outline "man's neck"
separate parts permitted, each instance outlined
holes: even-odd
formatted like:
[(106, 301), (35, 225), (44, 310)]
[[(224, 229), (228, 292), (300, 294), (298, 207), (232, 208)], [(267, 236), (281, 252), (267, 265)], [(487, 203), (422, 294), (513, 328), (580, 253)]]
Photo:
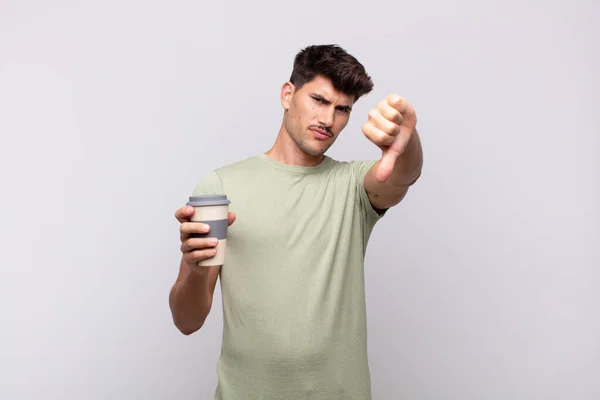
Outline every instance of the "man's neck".
[(278, 135), (272, 147), (265, 154), (274, 160), (286, 164), (304, 166), (315, 166), (321, 163), (324, 159), (324, 155), (318, 156), (314, 156), (306, 153), (300, 149), (282, 125)]

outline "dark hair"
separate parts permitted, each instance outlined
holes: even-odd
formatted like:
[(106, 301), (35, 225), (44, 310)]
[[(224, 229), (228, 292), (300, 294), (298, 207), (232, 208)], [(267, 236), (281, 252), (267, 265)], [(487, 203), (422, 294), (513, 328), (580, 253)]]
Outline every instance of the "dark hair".
[(364, 67), (356, 58), (349, 54), (340, 46), (331, 44), (333, 45), (315, 45), (309, 46), (303, 49), (295, 56), (290, 81), (298, 89), (318, 76), (328, 78), (332, 83), (335, 89), (348, 95), (353, 95), (355, 101), (372, 90), (374, 85), (370, 77), (366, 72)]

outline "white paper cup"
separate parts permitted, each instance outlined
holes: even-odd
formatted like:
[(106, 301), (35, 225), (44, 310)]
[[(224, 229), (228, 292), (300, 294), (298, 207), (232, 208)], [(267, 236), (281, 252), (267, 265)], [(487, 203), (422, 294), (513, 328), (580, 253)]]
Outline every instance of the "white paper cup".
[(190, 237), (197, 238), (215, 238), (219, 240), (218, 244), (216, 247), (217, 252), (215, 256), (205, 260), (198, 262), (198, 266), (221, 266), (225, 263), (227, 233), (228, 229), (228, 215), (230, 202), (226, 195), (220, 194), (210, 195), (191, 196), (186, 204), (195, 208), (195, 212), (191, 219), (191, 222), (202, 223), (210, 226), (210, 231), (205, 234), (191, 234)]

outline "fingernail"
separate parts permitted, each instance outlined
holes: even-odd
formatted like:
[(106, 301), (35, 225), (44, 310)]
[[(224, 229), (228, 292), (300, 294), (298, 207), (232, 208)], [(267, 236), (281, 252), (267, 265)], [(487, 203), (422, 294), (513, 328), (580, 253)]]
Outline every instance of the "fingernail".
[(211, 239), (210, 242), (211, 245), (216, 245), (218, 241), (217, 239)]
[(208, 231), (210, 230), (210, 226), (205, 224), (203, 224), (202, 227), (203, 231)]

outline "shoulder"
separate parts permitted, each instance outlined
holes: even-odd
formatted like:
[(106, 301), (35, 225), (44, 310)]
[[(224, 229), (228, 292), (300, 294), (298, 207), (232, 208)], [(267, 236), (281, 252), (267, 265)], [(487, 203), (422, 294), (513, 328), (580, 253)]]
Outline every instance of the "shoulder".
[(194, 194), (208, 194), (223, 193), (225, 183), (228, 182), (243, 180), (247, 178), (248, 174), (253, 174), (261, 165), (260, 159), (256, 156), (252, 156), (244, 159), (217, 167), (206, 173), (200, 177), (194, 192)]
[(377, 162), (378, 160), (367, 160), (336, 161), (333, 165), (333, 168), (337, 170), (336, 176), (337, 175), (350, 183), (354, 188), (355, 198), (366, 216), (366, 220), (370, 223), (374, 225), (379, 219), (385, 215), (387, 210), (381, 210), (374, 207), (370, 200), (364, 184), (365, 177)]
[(219, 167), (215, 169), (215, 172), (220, 175), (234, 174), (239, 172), (243, 172), (249, 168), (254, 168), (259, 167), (262, 163), (259, 156), (254, 155), (229, 164), (227, 164)]
[(363, 179), (366, 174), (373, 166), (377, 161), (375, 160), (356, 160), (340, 161), (332, 159), (331, 163), (330, 163), (332, 170), (337, 172), (350, 178), (358, 179), (359, 180)]

